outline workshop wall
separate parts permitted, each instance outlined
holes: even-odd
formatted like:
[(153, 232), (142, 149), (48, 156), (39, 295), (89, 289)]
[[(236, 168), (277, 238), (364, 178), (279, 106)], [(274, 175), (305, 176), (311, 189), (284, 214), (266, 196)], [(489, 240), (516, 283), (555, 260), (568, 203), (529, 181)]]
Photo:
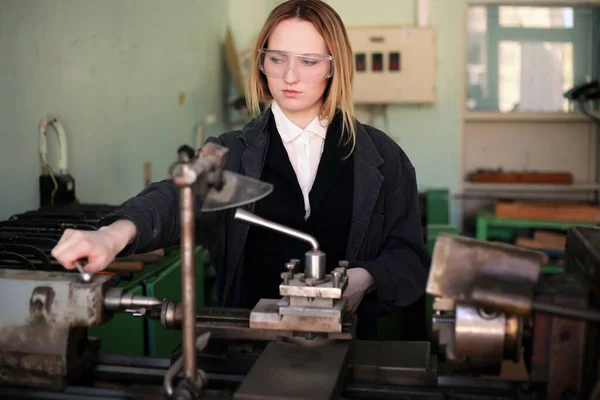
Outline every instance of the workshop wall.
[[(453, 194), (459, 190), (459, 170), (462, 122), (462, 103), (464, 52), (465, 44), (466, 0), (454, 0), (450, 1), (433, 1), (431, 21), (436, 30), (438, 44), (437, 101), (433, 106), (401, 106), (389, 105), (387, 112), (387, 121), (376, 117), (374, 125), (383, 130), (398, 142), (407, 153), (416, 169), (419, 189), (424, 190), (429, 187), (448, 187)], [(329, 4), (339, 13), (347, 26), (402, 25), (414, 25), (416, 21), (416, 0), (327, 0)], [(233, 27), (236, 39), (242, 46), (256, 34), (277, 0), (254, 0), (251, 5), (244, 0), (230, 0), (230, 22)]]
[[(461, 142), (463, 70), (465, 41), (464, 36), (464, 21), (466, 21), (466, 1), (432, 1), (431, 25), (436, 29), (437, 47), (437, 75), (436, 80), (437, 96), (435, 104), (427, 106), (389, 105), (387, 112), (387, 123), (380, 118), (375, 120), (375, 125), (386, 132), (397, 141), (407, 154), (416, 168), (419, 190), (424, 190), (430, 187), (447, 187), (453, 194), (459, 190), (459, 169)], [(331, 0), (327, 2), (339, 12), (347, 26), (400, 25), (416, 25), (417, 0), (381, 0), (366, 2), (355, 0)]]
[[(465, 93), (465, 64), (467, 7), (469, 3), (497, 3), (497, 0), (431, 0), (431, 24), (436, 29), (437, 45), (437, 99), (433, 106), (389, 105), (387, 111), (387, 120), (376, 117), (374, 125), (385, 131), (401, 145), (415, 166), (420, 190), (435, 187), (447, 187), (453, 195), (462, 191), (462, 147), (464, 122), (463, 115)], [(416, 25), (417, 0), (326, 0), (339, 13), (347, 26)], [(272, 7), (281, 2), (277, 0), (254, 0), (250, 3), (243, 0), (230, 0), (230, 20), (237, 41), (243, 46), (256, 35)], [(458, 202), (451, 202), (451, 221), (456, 224), (460, 214)], [(522, 4), (551, 3), (537, 0), (520, 0)], [(592, 0), (588, 3), (600, 3), (600, 1)]]
[[(153, 180), (166, 178), (168, 165), (176, 159), (176, 150), (182, 144), (193, 144), (194, 126), (208, 113), (220, 113), (224, 70), (220, 49), (228, 17), (228, 3), (223, 1), (210, 1), (210, 8), (205, 1), (121, 0), (90, 1), (70, 0), (20, 0), (0, 2), (0, 119), (2, 123), (0, 154), (3, 172), (0, 176), (0, 218), (37, 207), (39, 203), (38, 190), (39, 163), (38, 134), (40, 120), (45, 114), (52, 113), (64, 123), (68, 140), (69, 170), (75, 179), (78, 198), (84, 202), (117, 204), (140, 191), (144, 187), (143, 162), (153, 162)], [(50, 128), (49, 157), (51, 165), (56, 169), (56, 148), (54, 132)]]

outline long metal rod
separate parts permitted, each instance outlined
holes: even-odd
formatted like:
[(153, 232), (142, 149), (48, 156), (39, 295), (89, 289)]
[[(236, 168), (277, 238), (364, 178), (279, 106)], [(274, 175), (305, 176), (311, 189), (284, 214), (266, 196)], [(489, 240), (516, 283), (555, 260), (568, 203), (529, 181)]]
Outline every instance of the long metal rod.
[(196, 365), (195, 326), (196, 322), (195, 317), (196, 313), (195, 306), (195, 285), (194, 262), (194, 214), (193, 193), (191, 187), (183, 187), (180, 192), (181, 196), (181, 240), (182, 274), (183, 308), (183, 355), (185, 376), (193, 382), (195, 382), (196, 374)]
[(312, 236), (286, 226), (269, 221), (238, 208), (235, 213), (234, 219), (244, 221), (251, 224), (274, 230), (287, 235), (293, 237), (303, 240), (311, 244), (313, 252), (319, 250), (319, 244), (315, 237)]
[(532, 305), (532, 310), (535, 311), (549, 314), (569, 319), (576, 319), (594, 322), (600, 322), (600, 310), (588, 309), (583, 309), (546, 303), (539, 301), (534, 301)]

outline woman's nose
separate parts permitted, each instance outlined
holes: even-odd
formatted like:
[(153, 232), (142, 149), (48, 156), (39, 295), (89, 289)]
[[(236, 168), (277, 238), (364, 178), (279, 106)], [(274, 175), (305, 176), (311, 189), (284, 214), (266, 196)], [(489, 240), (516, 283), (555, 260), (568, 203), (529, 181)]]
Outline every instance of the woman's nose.
[(284, 82), (287, 82), (285, 83), (290, 84), (297, 83), (299, 80), (298, 76), (295, 73), (291, 65), (290, 65), (284, 75)]

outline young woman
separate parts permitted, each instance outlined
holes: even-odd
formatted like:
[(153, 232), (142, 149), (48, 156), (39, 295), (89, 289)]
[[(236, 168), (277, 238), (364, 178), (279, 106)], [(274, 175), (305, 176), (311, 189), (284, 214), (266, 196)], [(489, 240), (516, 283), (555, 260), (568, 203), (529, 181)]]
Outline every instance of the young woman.
[[(393, 306), (406, 306), (424, 294), (431, 259), (422, 238), (415, 171), (408, 158), (398, 145), (381, 131), (356, 121), (353, 116), (352, 87), (354, 72), (353, 54), (343, 22), (332, 8), (321, 0), (289, 0), (272, 11), (258, 37), (247, 89), (248, 106), (258, 116), (241, 130), (229, 132), (208, 140), (229, 148), (227, 169), (274, 184), (274, 190), (270, 195), (244, 208), (260, 216), (316, 236), (326, 256), (329, 269), (337, 266), (338, 260), (349, 260), (349, 282), (344, 294), (348, 299), (348, 310), (358, 315), (360, 337), (373, 338), (376, 334), (376, 318), (390, 313)], [(278, 289), (285, 263), (292, 258), (302, 259), (309, 246), (299, 240), (232, 220), (234, 209), (225, 211), (197, 214), (200, 243), (207, 247), (218, 274), (218, 292), (221, 306), (252, 308), (260, 298), (279, 298)], [(138, 195), (122, 204), (116, 212), (101, 221), (99, 231), (87, 232), (67, 230), (51, 254), (68, 269), (74, 268), (73, 261), (88, 258), (87, 271), (101, 271), (118, 255), (146, 252), (176, 245), (179, 239), (179, 192), (170, 180), (152, 184)], [(258, 104), (270, 101), (270, 106), (261, 113)]]

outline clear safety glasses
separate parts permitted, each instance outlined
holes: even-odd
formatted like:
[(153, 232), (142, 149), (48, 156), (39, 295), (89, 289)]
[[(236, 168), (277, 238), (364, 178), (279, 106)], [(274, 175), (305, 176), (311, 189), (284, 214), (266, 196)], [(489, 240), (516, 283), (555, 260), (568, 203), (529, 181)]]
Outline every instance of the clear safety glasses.
[(267, 76), (272, 78), (283, 79), (291, 68), (298, 80), (305, 82), (319, 82), (332, 76), (332, 56), (326, 55), (298, 54), (282, 51), (266, 49), (259, 49), (259, 69)]

